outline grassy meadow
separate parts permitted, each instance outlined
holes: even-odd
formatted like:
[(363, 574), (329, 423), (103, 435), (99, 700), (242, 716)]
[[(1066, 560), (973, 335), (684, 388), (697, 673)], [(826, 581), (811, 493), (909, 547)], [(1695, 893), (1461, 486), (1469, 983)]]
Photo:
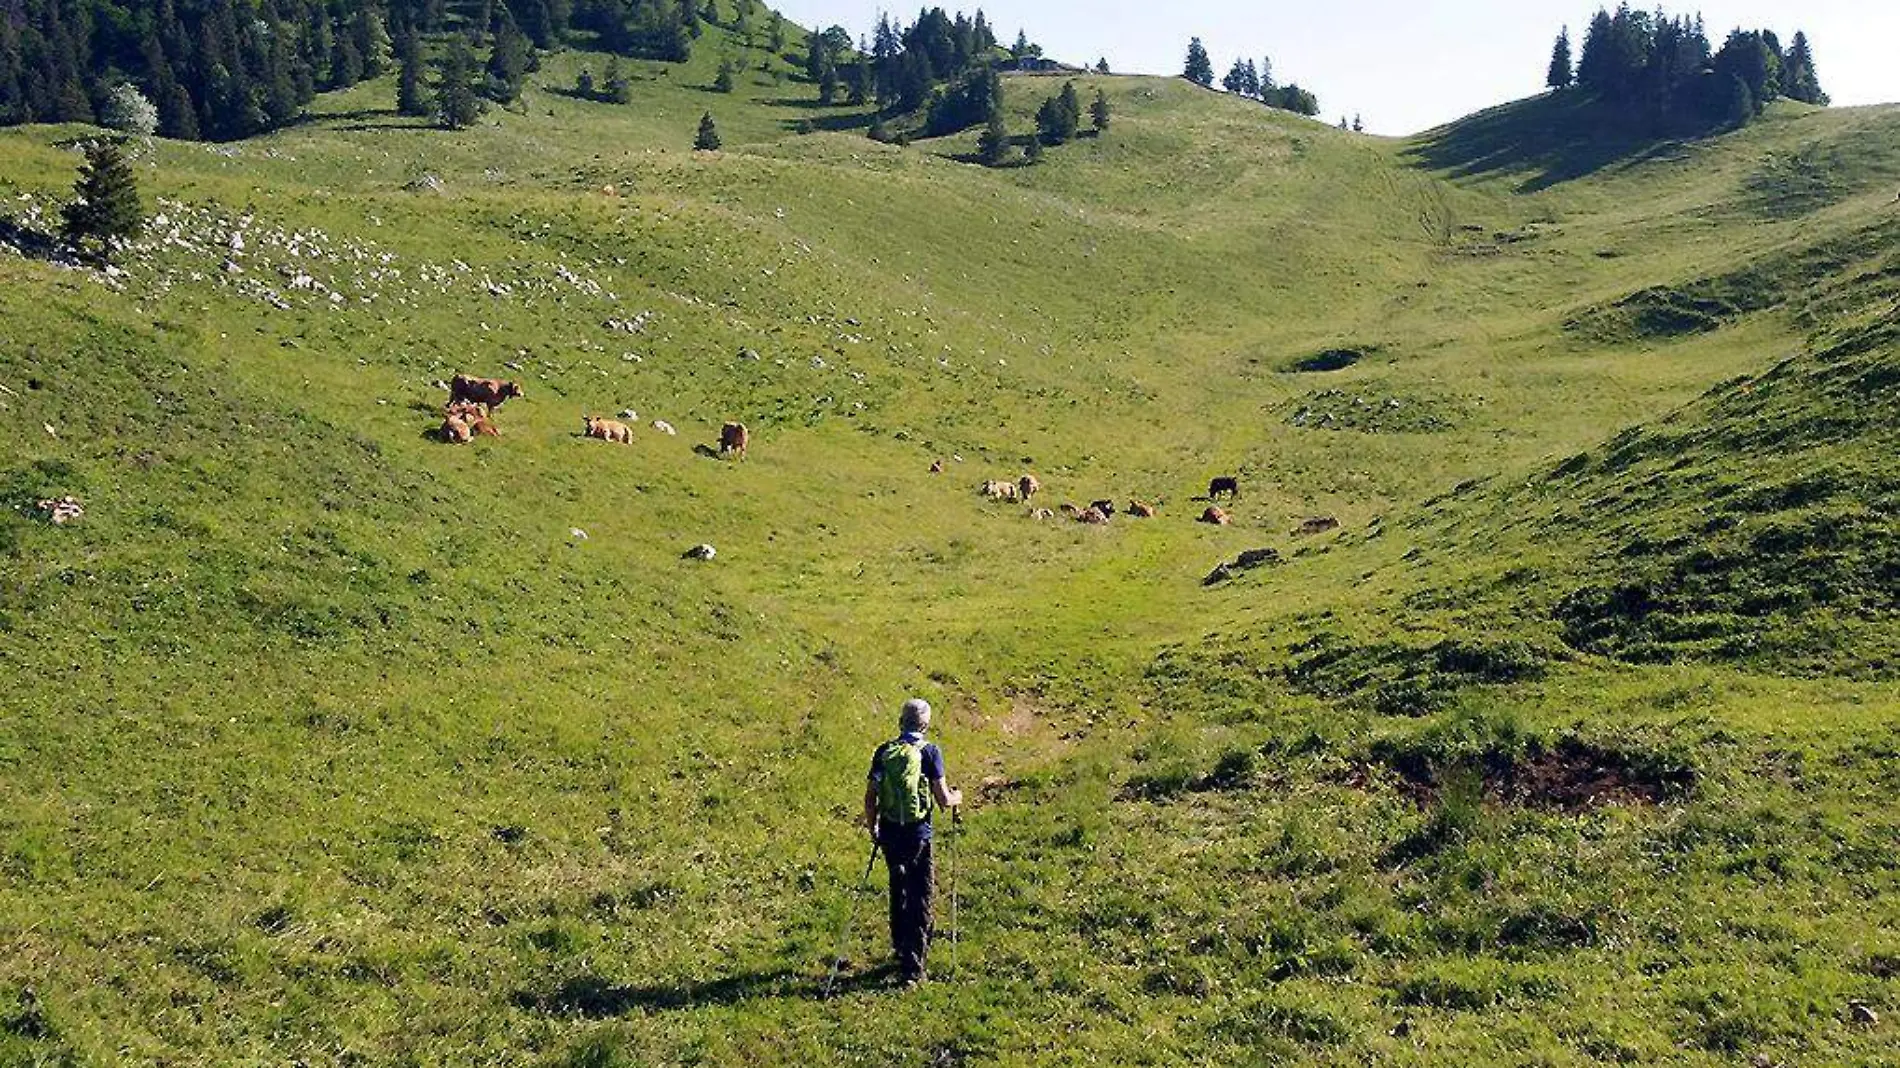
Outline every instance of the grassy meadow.
[[(687, 65), (635, 64), (632, 104), (594, 103), (566, 91), (606, 57), (579, 49), (547, 56), (520, 104), (455, 133), (393, 115), (393, 78), (318, 99), (308, 123), (236, 145), (135, 144), (150, 229), (113, 275), (0, 251), (0, 1063), (29, 1065), (1900, 1064), (1900, 636), (1900, 304), (1900, 109), (1776, 108), (1745, 131), (1697, 142), (1604, 146), (1573, 137), (1562, 100), (1529, 99), (1405, 141), (1351, 134), (1172, 80), (1091, 75), (1115, 118), (1034, 167), (974, 167), (975, 132), (898, 147), (868, 140), (863, 110), (818, 107), (798, 65), (711, 28)], [(891, 988), (856, 815), (866, 759), (910, 693), (938, 705), (937, 735), (972, 803), (946, 855), (934, 982), (908, 995)], [(79, 126), (0, 130), (0, 234), (49, 230), (73, 182)], [(495, 439), (449, 448), (430, 436), (456, 372), (520, 379)], [(1160, 515), (1091, 527), (980, 499), (981, 480), (1037, 473), (1046, 503), (1147, 500)], [(1020, 136), (1060, 79), (1008, 76), (1009, 127)], [(1212, 475), (1241, 478), (1232, 526), (1197, 524)], [(630, 447), (583, 439), (581, 417), (627, 412)], [(703, 454), (733, 418), (754, 433), (743, 463)], [(836, 937), (850, 918), (840, 993), (820, 997)], [(1205, 585), (1214, 566), (1260, 548), (1278, 559)], [(726, 150), (691, 153), (693, 127), (711, 110)], [(86, 514), (55, 526), (36, 505), (70, 494)], [(709, 90), (723, 55), (742, 66), (732, 95)]]

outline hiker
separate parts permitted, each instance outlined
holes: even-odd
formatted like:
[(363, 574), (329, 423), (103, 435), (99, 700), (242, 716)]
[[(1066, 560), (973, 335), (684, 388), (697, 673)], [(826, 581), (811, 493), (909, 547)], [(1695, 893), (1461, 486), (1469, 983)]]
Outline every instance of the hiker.
[(892, 942), (903, 984), (909, 988), (923, 981), (930, 934), (933, 877), (931, 813), (936, 805), (955, 809), (961, 805), (961, 792), (946, 785), (943, 757), (938, 747), (925, 741), (932, 710), (925, 700), (912, 698), (903, 704), (899, 720), (900, 737), (880, 746), (873, 756), (864, 802), (864, 824), (885, 857), (890, 883), (890, 925)]

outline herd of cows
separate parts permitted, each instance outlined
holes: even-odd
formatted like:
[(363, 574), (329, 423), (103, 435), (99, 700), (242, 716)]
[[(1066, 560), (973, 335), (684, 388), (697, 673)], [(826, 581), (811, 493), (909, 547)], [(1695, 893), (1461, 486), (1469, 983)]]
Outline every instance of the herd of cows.
[[(978, 488), (979, 494), (992, 501), (1031, 503), (1042, 490), (1041, 483), (1034, 474), (1025, 474), (1015, 481), (985, 480)], [(1106, 525), (1118, 511), (1113, 499), (1099, 499), (1084, 507), (1067, 502), (1060, 506), (1060, 513), (1072, 520), (1090, 525)], [(1237, 476), (1219, 476), (1210, 482), (1207, 499), (1212, 502), (1224, 494), (1231, 500), (1239, 497), (1239, 482)], [(1158, 512), (1155, 505), (1131, 499), (1121, 513), (1136, 518), (1155, 518)], [(1229, 525), (1232, 516), (1224, 509), (1211, 503), (1197, 521), (1214, 525)], [(1059, 512), (1043, 507), (1033, 507), (1028, 514), (1032, 518), (1040, 521), (1053, 520)], [(945, 469), (943, 461), (935, 461), (931, 467), (932, 474), (941, 474)]]
[[(507, 400), (526, 396), (518, 382), (457, 374), (447, 385), (449, 396), (436, 437), (445, 444), (466, 444), (481, 436), (500, 437), (501, 433), (494, 421), (494, 414)], [(633, 430), (627, 423), (593, 416), (583, 416), (583, 436), (617, 444), (632, 444)], [(745, 459), (751, 434), (745, 424), (733, 422), (723, 425), (718, 455)], [(673, 431), (671, 425), (656, 421), (655, 427), (670, 435)]]
[[(500, 431), (494, 420), (495, 413), (506, 401), (526, 395), (518, 382), (457, 374), (448, 385), (449, 397), (437, 438), (447, 444), (466, 444), (481, 436), (500, 437)], [(1043, 487), (1036, 475), (1026, 473), (1013, 481), (985, 480), (979, 487), (979, 494), (993, 501), (1031, 504)], [(1211, 480), (1207, 493), (1209, 504), (1197, 521), (1213, 525), (1229, 525), (1231, 514), (1213, 502), (1225, 495), (1231, 502), (1241, 494), (1238, 476), (1220, 476)], [(633, 430), (627, 423), (594, 416), (583, 416), (583, 436), (617, 444), (632, 444)], [(1113, 499), (1099, 499), (1084, 507), (1069, 503), (1060, 505), (1060, 515), (1087, 525), (1105, 525), (1119, 512)], [(723, 424), (717, 456), (745, 458), (750, 442), (750, 432), (743, 423), (731, 422)], [(1156, 518), (1156, 505), (1132, 499), (1119, 513), (1135, 518)], [(1059, 511), (1035, 506), (1028, 514), (1036, 520), (1054, 520)], [(946, 467), (941, 459), (930, 466), (932, 474), (942, 474)], [(657, 422), (656, 427), (672, 428)]]

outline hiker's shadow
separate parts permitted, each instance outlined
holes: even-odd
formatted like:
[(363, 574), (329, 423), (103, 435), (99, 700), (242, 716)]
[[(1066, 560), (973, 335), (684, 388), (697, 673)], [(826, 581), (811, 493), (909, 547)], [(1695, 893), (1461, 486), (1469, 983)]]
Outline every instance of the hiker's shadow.
[[(707, 981), (678, 984), (630, 985), (616, 984), (591, 973), (570, 978), (550, 991), (518, 991), (512, 999), (518, 1008), (554, 1015), (601, 1019), (635, 1014), (682, 1010), (710, 1006), (731, 1006), (766, 998), (819, 1001), (827, 997), (825, 978), (787, 969), (750, 972)], [(829, 992), (832, 997), (893, 988), (894, 967), (888, 963), (865, 971), (839, 975)]]

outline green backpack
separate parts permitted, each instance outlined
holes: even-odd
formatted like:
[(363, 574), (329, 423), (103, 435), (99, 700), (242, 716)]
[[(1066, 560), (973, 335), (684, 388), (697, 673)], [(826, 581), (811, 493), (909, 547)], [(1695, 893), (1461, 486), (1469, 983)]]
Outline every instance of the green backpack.
[(928, 819), (932, 808), (930, 787), (923, 774), (923, 743), (911, 743), (898, 740), (884, 744), (878, 751), (875, 762), (880, 771), (877, 796), (877, 809), (880, 820), (887, 824), (906, 826), (914, 825)]

